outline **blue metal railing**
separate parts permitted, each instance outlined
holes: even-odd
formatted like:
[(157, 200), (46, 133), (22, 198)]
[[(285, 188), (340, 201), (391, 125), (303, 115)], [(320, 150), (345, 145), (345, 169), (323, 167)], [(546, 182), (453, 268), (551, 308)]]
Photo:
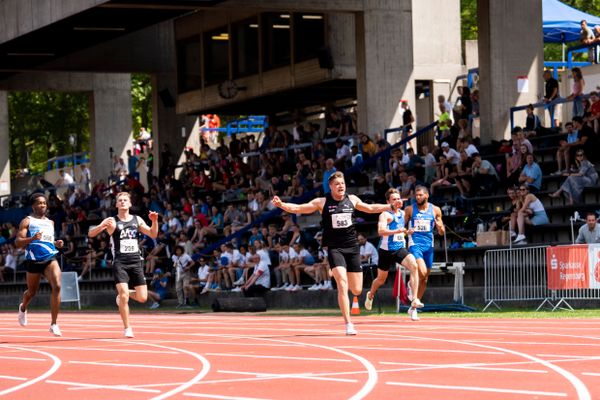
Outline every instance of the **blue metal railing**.
[(201, 130), (205, 132), (226, 132), (229, 137), (231, 134), (246, 133), (260, 133), (265, 131), (268, 126), (268, 116), (250, 116), (231, 121), (227, 124), (225, 128), (202, 128)]
[[(552, 107), (558, 104), (571, 103), (575, 101), (579, 101), (582, 99), (578, 98), (569, 100), (565, 98), (559, 98), (549, 103), (541, 102), (531, 104), (535, 108), (539, 108), (550, 109), (551, 127), (554, 128), (555, 126), (555, 120), (554, 115), (555, 107)], [(510, 108), (510, 117), (511, 131), (514, 127), (514, 114), (515, 112), (524, 110), (528, 108), (529, 104), (528, 105), (516, 106)], [(589, 95), (583, 95), (579, 97), (586, 98), (590, 96)]]
[(81, 164), (85, 164), (90, 162), (90, 157), (89, 152), (80, 152), (69, 155), (65, 155), (57, 157), (52, 158), (47, 161), (47, 171), (52, 170), (64, 168), (68, 166), (73, 166)]

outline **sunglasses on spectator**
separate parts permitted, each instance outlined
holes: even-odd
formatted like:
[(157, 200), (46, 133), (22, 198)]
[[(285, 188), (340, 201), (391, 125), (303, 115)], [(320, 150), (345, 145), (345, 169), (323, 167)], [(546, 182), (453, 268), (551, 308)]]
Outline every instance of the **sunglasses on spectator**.
[(582, 156), (581, 157), (585, 155), (582, 153), (577, 153), (576, 156), (578, 157)]

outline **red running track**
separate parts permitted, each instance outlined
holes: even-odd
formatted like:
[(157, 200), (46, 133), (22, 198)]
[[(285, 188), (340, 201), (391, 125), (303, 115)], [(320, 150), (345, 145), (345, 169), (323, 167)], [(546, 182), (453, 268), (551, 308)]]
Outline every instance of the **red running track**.
[(56, 339), (48, 333), (49, 313), (31, 313), (26, 328), (18, 326), (16, 313), (0, 313), (0, 397), (12, 399), (189, 399), (194, 398), (217, 399), (390, 399), (394, 398), (419, 399), (600, 399), (600, 319), (512, 319), (428, 318), (425, 313), (420, 322), (412, 322), (404, 315), (355, 317), (359, 336), (345, 337), (341, 317), (300, 317), (238, 314), (136, 314), (132, 316), (135, 339), (124, 339), (118, 313), (105, 314), (63, 313), (58, 320), (64, 336)]

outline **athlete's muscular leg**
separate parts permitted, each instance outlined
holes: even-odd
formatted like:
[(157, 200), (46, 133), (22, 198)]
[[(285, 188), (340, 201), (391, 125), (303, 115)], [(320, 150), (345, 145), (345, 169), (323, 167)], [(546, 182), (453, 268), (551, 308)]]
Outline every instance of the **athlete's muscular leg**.
[(52, 324), (56, 324), (59, 311), (60, 307), (61, 297), (61, 271), (58, 263), (55, 259), (45, 268), (44, 274), (52, 289), (51, 294), (51, 312)]
[(410, 254), (401, 262), (402, 266), (408, 269), (410, 273), (409, 284), (414, 297), (416, 295), (419, 300), (421, 295), (423, 294), (419, 292), (420, 288), (419, 280), (420, 282), (420, 269), (416, 260), (412, 254)]
[(425, 262), (423, 259), (419, 258), (420, 259), (416, 259), (419, 275), (418, 298), (421, 300), (426, 289), (428, 278), (430, 271), (426, 266)]
[(338, 304), (343, 317), (346, 323), (350, 322), (350, 314), (348, 294), (348, 275), (344, 267), (333, 267), (332, 272), (333, 276), (336, 282), (338, 294)]
[(388, 275), (388, 271), (380, 270), (382, 269), (377, 269), (377, 276), (373, 281), (370, 290), (370, 299), (373, 299), (378, 289), (383, 285), (384, 285)]

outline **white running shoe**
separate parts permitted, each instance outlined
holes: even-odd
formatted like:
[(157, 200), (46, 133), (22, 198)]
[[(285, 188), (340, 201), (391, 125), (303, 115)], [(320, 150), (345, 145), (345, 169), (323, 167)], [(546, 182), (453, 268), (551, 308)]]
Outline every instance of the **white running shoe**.
[(313, 284), (310, 288), (309, 286), (308, 291), (315, 291), (321, 289), (318, 287), (320, 286), (315, 283), (316, 284)]
[(129, 338), (134, 338), (134, 336), (133, 331), (131, 327), (127, 328), (125, 328), (124, 333), (124, 337)]
[(21, 311), (22, 303), (20, 303), (18, 309), (18, 320), (20, 325), (23, 326), (27, 326), (28, 323), (27, 318), (27, 311)]
[(419, 321), (419, 319), (418, 312), (416, 308), (410, 307), (408, 311), (408, 315), (409, 315), (412, 321)]
[(155, 302), (148, 308), (152, 309), (156, 309), (160, 307), (160, 304), (157, 302)]
[(366, 294), (365, 303), (364, 301), (364, 306), (366, 310), (370, 311), (372, 310), (373, 300), (370, 296), (371, 292), (369, 290)]
[(295, 284), (294, 291), (302, 291), (303, 289), (303, 287), (301, 285), (297, 284), (296, 286)]
[(526, 236), (522, 234), (520, 234), (514, 239), (514, 243), (523, 242), (527, 241), (526, 240)]
[(357, 335), (357, 332), (354, 326), (351, 322), (348, 322), (346, 325), (346, 335), (350, 336), (355, 335)]
[(55, 336), (59, 337), (63, 335), (62, 334), (58, 325), (56, 324), (51, 324), (49, 328), (49, 332), (50, 332)]
[(412, 308), (420, 308), (424, 307), (424, 304), (417, 298), (416, 298), (412, 300), (411, 305)]
[(242, 285), (246, 282), (245, 281), (243, 276), (241, 277), (233, 283), (233, 285), (238, 286)]
[(231, 290), (231, 292), (242, 292), (242, 289), (238, 286)]

